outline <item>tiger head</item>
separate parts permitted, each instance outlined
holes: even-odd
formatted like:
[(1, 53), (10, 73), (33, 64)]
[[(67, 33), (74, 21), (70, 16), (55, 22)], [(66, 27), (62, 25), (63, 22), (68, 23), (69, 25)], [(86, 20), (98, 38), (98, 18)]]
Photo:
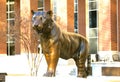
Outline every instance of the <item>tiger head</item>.
[[(52, 21), (52, 15), (53, 15), (52, 11), (42, 12), (44, 11), (36, 11), (36, 12), (32, 10), (32, 15), (33, 13), (32, 20), (32, 26), (34, 30), (38, 33), (43, 33), (43, 31), (49, 33), (51, 28), (52, 23), (53, 19)], [(47, 29), (46, 30), (46, 28), (47, 28)]]

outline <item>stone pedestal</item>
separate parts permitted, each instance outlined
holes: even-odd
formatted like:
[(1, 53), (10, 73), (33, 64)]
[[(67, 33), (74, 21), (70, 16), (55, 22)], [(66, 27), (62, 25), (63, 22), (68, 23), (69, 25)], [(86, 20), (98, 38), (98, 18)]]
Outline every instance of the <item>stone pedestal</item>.
[(92, 69), (92, 76), (120, 76), (120, 62), (93, 62), (91, 63)]
[(6, 73), (0, 73), (0, 82), (5, 82), (5, 76), (8, 74)]

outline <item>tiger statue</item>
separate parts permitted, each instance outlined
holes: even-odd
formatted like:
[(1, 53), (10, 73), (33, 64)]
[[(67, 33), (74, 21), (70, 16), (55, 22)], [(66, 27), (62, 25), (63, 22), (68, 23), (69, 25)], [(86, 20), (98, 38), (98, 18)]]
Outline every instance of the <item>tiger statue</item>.
[(54, 77), (56, 72), (56, 69), (59, 58), (62, 58), (66, 60), (72, 58), (74, 60), (77, 67), (77, 76), (80, 77), (86, 78), (88, 74), (87, 73), (87, 68), (85, 64), (86, 61), (88, 56), (88, 43), (87, 39), (83, 36), (77, 33), (67, 32), (62, 31), (57, 23), (53, 20), (52, 15), (53, 17), (53, 12), (51, 11), (44, 12), (36, 11), (32, 11), (33, 16), (32, 17), (32, 25), (33, 29), (37, 32), (40, 37), (40, 42), (42, 49), (42, 51), (45, 57), (47, 64), (47, 72), (43, 75), (49, 77)]

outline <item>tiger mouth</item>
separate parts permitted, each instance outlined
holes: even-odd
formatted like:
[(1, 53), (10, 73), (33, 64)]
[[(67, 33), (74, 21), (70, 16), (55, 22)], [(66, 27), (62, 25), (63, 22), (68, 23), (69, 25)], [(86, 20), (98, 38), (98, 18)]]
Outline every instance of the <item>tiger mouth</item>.
[(41, 27), (35, 27), (33, 28), (39, 35), (39, 33), (43, 33), (43, 29), (38, 29)]

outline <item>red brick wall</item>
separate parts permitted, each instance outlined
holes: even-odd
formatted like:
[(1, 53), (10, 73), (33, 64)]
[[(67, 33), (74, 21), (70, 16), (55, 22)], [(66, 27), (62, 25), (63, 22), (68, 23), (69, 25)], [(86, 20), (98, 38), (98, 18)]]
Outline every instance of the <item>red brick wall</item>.
[(38, 10), (38, 0), (33, 0), (35, 1), (31, 0), (30, 1), (30, 6), (31, 8), (29, 9), (36, 11)]
[(111, 50), (111, 15), (110, 11), (111, 13), (110, 8), (110, 0), (100, 0), (99, 3), (99, 19), (98, 17), (99, 21), (99, 50), (102, 51), (107, 51)]
[(85, 0), (78, 0), (78, 25), (79, 33), (85, 36), (86, 36), (86, 5)]
[(21, 35), (19, 36), (22, 36), (22, 39), (20, 39), (20, 44), (21, 52), (19, 53), (28, 53), (28, 49), (29, 50), (28, 48), (30, 48), (30, 45), (32, 44), (29, 44), (31, 41), (30, 37), (31, 39), (31, 34), (30, 36), (31, 32), (31, 9), (30, 5), (32, 0), (20, 0), (20, 20), (21, 18), (20, 27), (20, 31)]
[[(116, 10), (117, 12), (116, 5), (116, 0), (99, 0), (99, 50), (102, 51), (117, 50), (117, 27)], [(0, 14), (0, 37), (1, 35), (0, 44), (0, 54), (6, 54), (6, 46), (7, 48), (6, 41), (6, 24), (7, 26), (6, 21), (6, 0), (1, 0), (0, 3), (0, 9), (1, 7)], [(32, 1), (32, 0), (25, 1), (25, 3), (23, 4), (22, 2), (20, 5), (20, 1), (24, 1), (25, 0), (15, 0), (15, 8), (16, 14), (19, 18), (19, 16), (23, 18), (24, 14), (23, 14), (26, 8), (27, 10), (27, 7), (29, 11), (26, 13), (28, 13), (27, 17), (30, 21), (31, 19), (31, 12), (30, 12), (33, 8), (33, 10), (37, 10), (38, 5), (38, 1), (36, 0)], [(62, 10), (62, 12), (64, 15), (62, 15), (59, 17), (65, 18), (64, 16), (68, 16), (66, 18), (63, 22), (67, 21), (67, 24), (65, 24), (67, 27), (67, 31), (75, 32), (74, 31), (74, 0), (67, 0), (67, 2), (65, 6), (67, 6), (67, 9)], [(79, 16), (78, 14), (79, 19), (78, 23), (79, 29), (79, 33), (85, 36), (86, 36), (86, 16), (85, 12), (86, 8), (85, 5), (85, 1), (83, 0), (78, 0), (78, 8)], [(45, 6), (45, 10), (49, 10), (52, 9), (51, 0), (45, 0), (44, 5)], [(118, 0), (118, 18), (119, 36), (120, 39), (120, 0)], [(21, 50), (19, 50), (23, 48), (18, 44), (20, 42), (17, 42), (16, 45), (16, 53), (20, 53)], [(27, 23), (27, 25), (30, 31), (31, 24), (29, 23)], [(20, 26), (20, 24), (17, 26), (21, 28), (22, 27), (24, 26)], [(119, 45), (120, 47), (120, 43), (119, 41)], [(61, 10), (63, 8), (62, 6)], [(66, 10), (68, 12), (66, 13)], [(64, 2), (66, 2), (65, 0)], [(21, 9), (21, 13), (20, 11)], [(63, 11), (65, 11), (64, 13)], [(64, 14), (68, 14), (66, 15)], [(119, 49), (120, 51), (120, 48)]]
[(99, 3), (99, 50), (102, 51), (107, 51), (111, 50), (116, 51), (117, 49), (117, 26), (116, 11), (116, 0), (100, 0)]
[[(56, 21), (61, 29), (61, 30), (68, 31), (67, 27), (68, 27), (69, 22), (68, 21), (68, 13), (66, 13), (71, 11), (67, 10), (68, 7), (67, 0), (58, 0), (60, 1), (56, 0), (57, 2), (56, 9), (57, 7), (56, 12), (56, 14), (54, 14), (58, 17), (56, 17)], [(51, 7), (52, 11), (54, 8), (54, 7), (55, 6), (51, 5), (52, 9)], [(54, 3), (52, 2), (51, 2), (52, 4)], [(72, 28), (73, 28), (73, 27), (72, 26)]]
[[(32, 27), (31, 29), (32, 25), (31, 27), (31, 21), (30, 23), (32, 15), (31, 10), (37, 11), (38, 5), (38, 0), (33, 0), (35, 1), (30, 0), (26, 1), (22, 0), (15, 0), (15, 5), (16, 19), (17, 17), (15, 24), (15, 28), (16, 26), (19, 31), (20, 29), (20, 33), (25, 36), (26, 36), (27, 39), (29, 39), (30, 45), (28, 45), (28, 42), (27, 45), (27, 46), (31, 47), (30, 48), (32, 52), (35, 52), (34, 48), (32, 48), (38, 46), (35, 44), (37, 44), (36, 40), (37, 42), (36, 38), (38, 38), (33, 35), (36, 35), (32, 33), (34, 33)], [(26, 47), (22, 40), (19, 38), (17, 38), (15, 48), (15, 53), (18, 54), (26, 52), (26, 50), (25, 52)], [(47, 1), (45, 3), (45, 9), (49, 10), (50, 7), (47, 6), (51, 3)], [(25, 21), (26, 20), (28, 21)]]
[(111, 50), (116, 51), (117, 49), (117, 10), (116, 6), (117, 8), (116, 4), (117, 6), (116, 0), (111, 0), (110, 5), (111, 3), (110, 7), (111, 5), (111, 14), (110, 12), (111, 16)]
[[(15, 27), (19, 33), (20, 31), (20, 0), (15, 0), (15, 8), (14, 6), (15, 10)], [(21, 51), (20, 44), (20, 38), (16, 37), (15, 42), (15, 54), (20, 54), (20, 49)]]
[(120, 0), (118, 0), (118, 18), (117, 16), (118, 20), (118, 33), (119, 31), (118, 36), (119, 36), (118, 39), (119, 37), (118, 43), (119, 41), (119, 52), (120, 50)]
[[(27, 37), (31, 38), (31, 41), (30, 39), (32, 45), (30, 46), (34, 45), (32, 44), (34, 41), (33, 42), (34, 38), (33, 40), (34, 37), (32, 36), (33, 34), (31, 33), (33, 33), (31, 29), (31, 21), (30, 23), (31, 19), (31, 15), (32, 17), (31, 10), (37, 11), (38, 5), (38, 0), (33, 0), (35, 1), (30, 0), (32, 1), (28, 0), (31, 2), (28, 2), (30, 4), (27, 4), (27, 2), (24, 2), (21, 0), (15, 0), (15, 19), (16, 17), (15, 22), (15, 26), (18, 31), (22, 33), (23, 31), (24, 29), (25, 31), (25, 27), (28, 28), (29, 28), (27, 32), (29, 32)], [(21, 39), (18, 37), (16, 38), (15, 47), (15, 54), (20, 54), (21, 52), (22, 51), (23, 51), (25, 46), (24, 45), (26, 44), (23, 44)], [(25, 35), (27, 34), (23, 34), (21, 35)], [(24, 4), (19, 4), (22, 3)], [(26, 22), (24, 21), (27, 20)], [(34, 49), (33, 47), (32, 49)], [(28, 6), (25, 6), (26, 5)]]
[(51, 10), (51, 6), (50, 1), (52, 0), (44, 0), (44, 7), (45, 11)]
[[(36, 52), (36, 48), (38, 48), (36, 46), (38, 45), (36, 45), (38, 41), (38, 38), (35, 36), (37, 36), (32, 28), (32, 26), (30, 26), (31, 28), (30, 29), (31, 33), (30, 37), (31, 39), (31, 44), (30, 49), (31, 47), (31, 52)], [(38, 9), (38, 0), (33, 0), (35, 1), (31, 0), (30, 3), (31, 3), (30, 6), (30, 10), (32, 10), (37, 11)], [(30, 11), (31, 18), (30, 16), (30, 21), (32, 18), (32, 13)], [(32, 24), (31, 23), (31, 25), (32, 25)]]
[(67, 31), (72, 32), (74, 32), (74, 0), (67, 0)]
[(6, 26), (7, 28), (6, 24), (7, 26), (6, 21), (6, 0), (1, 0), (0, 3), (0, 54), (6, 54), (7, 49), (6, 40), (7, 42), (6, 35)]

